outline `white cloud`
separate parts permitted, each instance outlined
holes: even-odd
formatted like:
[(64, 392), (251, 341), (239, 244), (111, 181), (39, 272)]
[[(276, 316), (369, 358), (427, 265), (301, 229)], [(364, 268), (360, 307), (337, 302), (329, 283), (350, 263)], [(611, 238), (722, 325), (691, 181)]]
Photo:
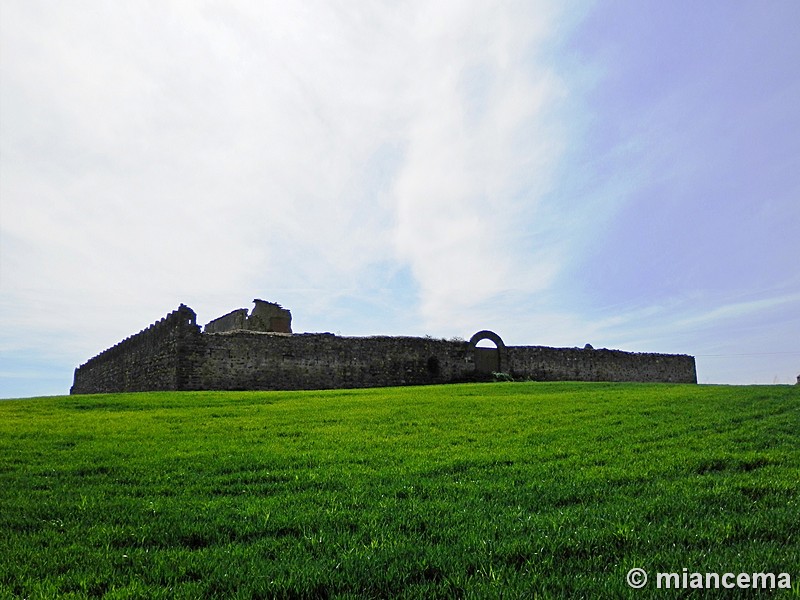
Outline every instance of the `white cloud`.
[[(259, 296), (279, 301), (316, 323), (354, 297), (435, 330), (461, 331), (486, 315), (486, 303), (510, 292), (525, 294), (545, 289), (560, 266), (559, 252), (546, 244), (530, 244), (531, 224), (566, 139), (550, 109), (568, 92), (558, 75), (537, 54), (563, 27), (552, 2), (504, 2), (490, 6), (463, 2), (350, 4), (271, 2), (112, 4), (90, 1), (56, 5), (34, 1), (5, 3), (1, 20), (2, 37), (0, 285), (2, 349), (7, 352), (43, 352), (45, 347), (73, 363), (135, 331), (184, 301), (197, 309), (203, 322)], [(527, 259), (520, 259), (517, 245), (532, 250)]]
[(549, 132), (541, 110), (564, 92), (556, 76), (536, 62), (533, 52), (554, 23), (546, 3), (473, 6), (457, 3), (351, 6), (237, 2), (225, 7), (176, 2), (153, 5), (47, 5), (11, 2), (3, 19), (3, 219), (5, 295), (51, 292), (91, 304), (93, 311), (126, 297), (132, 306), (184, 294), (200, 295), (251, 287), (313, 288), (332, 295), (339, 287), (354, 288), (372, 264), (409, 262), (418, 281), (424, 313), (435, 322), (448, 307), (466, 307), (509, 288), (521, 272), (508, 240), (520, 236), (520, 216), (535, 208), (536, 194), (521, 195), (530, 180), (544, 179), (561, 142)]
[(755, 300), (730, 302), (677, 321), (676, 325), (681, 328), (698, 327), (712, 327), (721, 322), (734, 321), (760, 314), (767, 313), (773, 309), (790, 305), (800, 305), (800, 294), (783, 294), (785, 295), (772, 296)]
[[(682, 157), (663, 138), (683, 134), (696, 155), (726, 156), (679, 126), (691, 112), (679, 85), (640, 99), (640, 79), (630, 74), (591, 93), (607, 73), (592, 38), (608, 39), (607, 21), (597, 21), (564, 51), (560, 44), (588, 6), (550, 1), (353, 3), (267, 1), (104, 3), (94, 0), (65, 3), (9, 0), (0, 15), (0, 352), (27, 354), (26, 370), (37, 371), (36, 355), (72, 366), (185, 302), (196, 309), (202, 322), (261, 296), (293, 308), (297, 326), (357, 333), (465, 335), (484, 327), (496, 328), (510, 343), (591, 344), (692, 352), (702, 344), (690, 332), (720, 330), (766, 313), (789, 313), (797, 284), (785, 285), (787, 301), (772, 305), (768, 293), (752, 295), (752, 302), (726, 301), (724, 289), (746, 289), (752, 285), (686, 282), (688, 264), (730, 279), (747, 259), (769, 270), (763, 281), (777, 280), (793, 245), (774, 216), (739, 244), (738, 232), (691, 226), (684, 218), (646, 228), (648, 221), (666, 213), (652, 210), (694, 184), (688, 169), (659, 165), (658, 157)], [(778, 168), (771, 194), (761, 193), (762, 178), (751, 176), (757, 196), (725, 194), (726, 207), (773, 203), (787, 215), (795, 205), (789, 178)], [(651, 74), (654, 65), (624, 38), (620, 50)], [(789, 172), (795, 143), (784, 141), (781, 161), (768, 161)], [(661, 145), (653, 148), (651, 114), (663, 113)], [(628, 12), (605, 8), (624, 33)], [(667, 269), (677, 282), (667, 293), (657, 285)], [(790, 109), (762, 111), (763, 103), (747, 114), (793, 115)], [(738, 182), (735, 165), (712, 180)], [(676, 234), (689, 251), (673, 258)], [(717, 206), (699, 191), (704, 206), (717, 217)], [(601, 304), (624, 302), (607, 310), (592, 306), (594, 292)], [(618, 210), (636, 204), (621, 227)], [(718, 249), (739, 247), (738, 262)], [(693, 295), (707, 291), (707, 301), (692, 305)], [(641, 231), (659, 231), (665, 239), (652, 240)], [(692, 247), (687, 229), (703, 244)]]
[[(440, 7), (428, 21), (427, 33), (434, 42), (432, 50), (421, 56), (417, 89), (424, 92), (413, 98), (406, 159), (395, 181), (396, 213), (395, 242), (399, 255), (410, 263), (420, 288), (422, 314), (430, 323), (456, 322), (491, 298), (512, 290), (531, 293), (546, 288), (558, 266), (541, 258), (542, 247), (521, 262), (517, 246), (526, 236), (530, 215), (535, 212), (564, 142), (546, 110), (566, 93), (555, 72), (536, 61), (531, 49), (544, 42), (545, 34), (553, 27), (552, 16), (541, 4), (504, 11), (491, 8), (460, 13), (458, 5), (448, 5), (450, 13)], [(453, 22), (459, 23), (458, 35), (447, 35)]]

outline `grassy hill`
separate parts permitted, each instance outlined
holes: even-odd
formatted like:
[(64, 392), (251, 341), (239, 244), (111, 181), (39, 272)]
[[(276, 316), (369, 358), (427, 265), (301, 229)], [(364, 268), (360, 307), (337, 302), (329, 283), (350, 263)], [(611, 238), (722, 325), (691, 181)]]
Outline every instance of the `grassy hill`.
[[(765, 595), (800, 597), (800, 388), (554, 383), (500, 383), (407, 388), (310, 392), (151, 393), (47, 398), (0, 402), (0, 597), (59, 598), (383, 598), (549, 598), (678, 597), (681, 592), (656, 589), (656, 572), (790, 573), (793, 589)], [(632, 590), (625, 576), (634, 567), (645, 568), (651, 579), (643, 590)], [(702, 597), (752, 597), (754, 593), (736, 589)]]

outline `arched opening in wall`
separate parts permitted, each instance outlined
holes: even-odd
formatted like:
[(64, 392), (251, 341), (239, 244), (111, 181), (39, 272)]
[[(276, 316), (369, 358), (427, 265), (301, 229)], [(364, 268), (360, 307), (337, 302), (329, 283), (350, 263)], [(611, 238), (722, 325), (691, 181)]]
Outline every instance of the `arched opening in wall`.
[(476, 375), (481, 379), (486, 378), (497, 372), (502, 372), (504, 344), (501, 338), (493, 332), (485, 330), (475, 334), (470, 341), (470, 345), (473, 351), (475, 370)]

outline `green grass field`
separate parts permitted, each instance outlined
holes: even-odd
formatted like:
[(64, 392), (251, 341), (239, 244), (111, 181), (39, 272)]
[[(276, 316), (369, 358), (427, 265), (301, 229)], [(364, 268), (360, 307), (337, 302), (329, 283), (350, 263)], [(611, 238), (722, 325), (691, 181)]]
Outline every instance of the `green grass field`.
[[(793, 589), (763, 593), (764, 597), (800, 597), (800, 388), (553, 383), (500, 383), (388, 389), (311, 392), (152, 393), (48, 398), (0, 402), (0, 598), (574, 598), (679, 598), (690, 591), (655, 589), (655, 572), (790, 573)], [(628, 588), (625, 575), (633, 566), (647, 570), (651, 581), (641, 591)], [(693, 597), (755, 597), (756, 591), (698, 589)]]

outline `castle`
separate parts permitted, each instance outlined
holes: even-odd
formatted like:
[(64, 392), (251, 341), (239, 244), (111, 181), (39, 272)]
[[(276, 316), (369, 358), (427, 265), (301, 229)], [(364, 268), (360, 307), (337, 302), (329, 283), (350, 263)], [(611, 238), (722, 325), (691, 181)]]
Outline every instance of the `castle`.
[[(290, 312), (277, 304), (256, 299), (253, 310), (238, 309), (207, 323), (201, 332), (192, 309), (184, 305), (142, 331), (105, 350), (76, 369), (70, 394), (105, 393), (162, 390), (295, 390), (419, 385), (491, 380), (500, 372), (516, 379), (543, 381), (592, 381), (697, 383), (695, 361), (693, 356), (626, 352), (615, 350), (584, 348), (556, 348), (536, 346), (506, 346), (498, 334), (486, 330), (476, 333), (469, 341), (411, 337), (345, 337), (327, 333), (292, 333)], [(486, 339), (492, 348), (477, 346)]]

